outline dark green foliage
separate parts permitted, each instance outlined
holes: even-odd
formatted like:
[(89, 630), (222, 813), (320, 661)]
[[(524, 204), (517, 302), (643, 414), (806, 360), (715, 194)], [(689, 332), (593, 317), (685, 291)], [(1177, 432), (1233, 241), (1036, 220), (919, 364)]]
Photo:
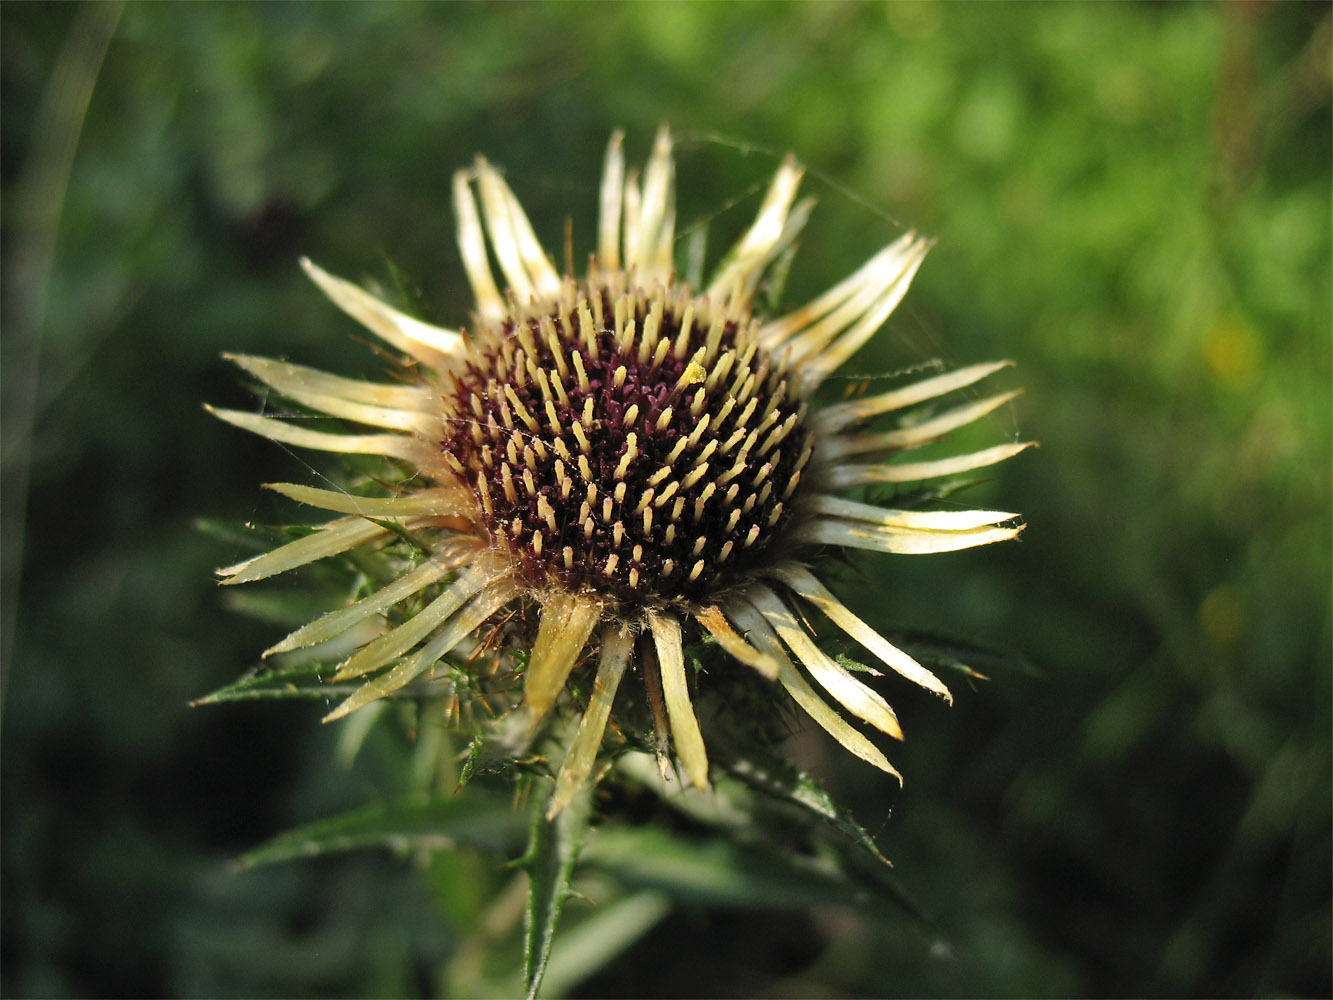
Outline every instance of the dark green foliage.
[[(213, 421), (199, 405), (255, 406), (222, 351), (274, 354), (348, 375), (384, 376), (391, 368), (298, 272), (302, 252), (447, 324), (469, 321), (449, 206), (449, 174), (479, 151), (503, 166), (549, 247), (571, 218), (576, 262), (590, 249), (602, 144), (617, 125), (641, 159), (660, 120), (679, 134), (682, 253), (704, 231), (715, 254), (746, 224), (779, 154), (792, 149), (813, 168), (806, 189), (821, 198), (781, 292), (791, 305), (837, 281), (909, 224), (939, 238), (902, 309), (829, 393), (918, 364), (1012, 357), (1026, 395), (950, 447), (1028, 437), (1042, 443), (953, 500), (1023, 512), (1029, 527), (1018, 544), (919, 559), (853, 560), (837, 589), (864, 618), (930, 649), (956, 696), (953, 708), (890, 677), (876, 683), (900, 712), (908, 742), (889, 749), (904, 790), (801, 727), (788, 749), (815, 782), (732, 766), (712, 800), (656, 792), (642, 779), (593, 797), (594, 822), (568, 901), (545, 977), (551, 995), (1329, 995), (1330, 983), (1330, 298), (1330, 23), (1327, 5), (135, 4), (0, 5), (4, 581), (0, 990), (5, 995), (387, 996), (521, 992), (524, 874), (498, 865), (517, 852), (508, 785), (491, 771), (517, 744), (484, 744), (458, 798), (460, 752), (440, 713), (400, 699), (372, 726), (319, 726), (323, 705), (187, 705), (234, 680), (308, 610), (292, 600), (345, 599), (349, 563), (242, 597), (214, 586), (212, 569), (252, 555), (255, 537), (292, 519), (292, 506), (257, 484), (344, 474), (330, 458), (286, 450)], [(230, 863), (285, 830), (343, 833), (342, 844), (375, 842), (375, 820), (417, 807), (442, 830), (474, 804), (496, 839), (447, 851), (356, 851), (233, 874)], [(197, 516), (260, 529), (224, 538), (195, 530)], [(741, 804), (763, 820), (745, 836), (726, 820)]]

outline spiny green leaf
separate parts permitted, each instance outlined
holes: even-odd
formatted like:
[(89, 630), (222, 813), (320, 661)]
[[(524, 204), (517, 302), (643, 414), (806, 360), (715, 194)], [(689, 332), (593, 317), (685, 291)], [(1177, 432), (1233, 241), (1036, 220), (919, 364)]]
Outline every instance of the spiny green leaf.
[(240, 679), (190, 703), (192, 707), (230, 702), (265, 699), (327, 699), (348, 696), (360, 686), (356, 683), (328, 684), (321, 681), (321, 666), (317, 664), (304, 663), (296, 665), (270, 669), (260, 667)]
[(880, 862), (891, 865), (881, 852), (868, 832), (847, 810), (836, 804), (824, 789), (811, 776), (778, 761), (757, 761), (751, 757), (719, 760), (720, 766), (755, 790), (798, 807), (833, 827)]
[[(258, 667), (235, 682), (191, 702), (191, 707), (239, 701), (260, 700), (326, 699), (335, 700), (349, 696), (363, 686), (360, 680), (332, 683), (321, 681), (321, 674), (332, 672), (329, 664), (302, 660), (290, 665), (283, 665), (272, 668)], [(425, 678), (384, 696), (386, 700), (431, 698), (432, 678)]]
[(522, 762), (531, 749), (532, 737), (526, 717), (520, 712), (510, 712), (487, 723), (468, 744), (458, 779), (460, 788), (478, 775), (499, 772)]
[(980, 646), (929, 633), (928, 632), (894, 633), (888, 638), (924, 666), (933, 670), (945, 669), (963, 673), (971, 677), (984, 680), (995, 672), (1016, 672), (1032, 676), (1039, 676), (1039, 672), (1031, 662), (1018, 654)]
[(428, 541), (420, 537), (396, 521), (375, 519), (371, 518), (376, 524), (398, 537), (398, 539), (427, 557), (433, 554), (434, 550)]
[(588, 821), (591, 809), (591, 787), (580, 791), (568, 807), (551, 821), (545, 818), (546, 796), (535, 795), (529, 847), (521, 863), (529, 872), (530, 884), (525, 926), (524, 961), (524, 990), (528, 1000), (535, 999), (550, 957), (555, 931), (566, 900), (571, 893), (570, 885), (573, 869), (588, 830)]
[[(775, 759), (722, 753), (713, 754), (720, 775), (709, 795), (663, 783), (647, 754), (625, 753), (616, 761), (619, 774), (660, 796), (665, 804), (720, 834), (739, 850), (783, 854), (794, 829), (802, 820), (820, 858), (819, 864), (828, 876), (874, 892), (877, 898), (892, 903), (918, 919), (922, 911), (892, 876), (891, 867), (870, 836), (848, 811), (837, 806), (812, 778)], [(836, 829), (842, 836), (830, 836)]]
[(238, 859), (237, 868), (244, 869), (277, 862), (365, 848), (379, 847), (401, 852), (417, 849), (444, 850), (465, 846), (495, 853), (509, 852), (518, 843), (524, 824), (523, 817), (512, 809), (506, 796), (473, 792), (445, 798), (418, 795), (375, 804), (282, 833)]
[(881, 672), (861, 662), (853, 659), (842, 653), (836, 653), (834, 657), (837, 663), (846, 669), (855, 672), (861, 672), (878, 675)]
[(546, 970), (544, 981), (548, 995), (564, 996), (585, 979), (606, 967), (616, 957), (655, 926), (671, 911), (671, 901), (665, 894), (650, 890), (644, 890), (598, 906), (577, 924), (561, 933)]
[(730, 842), (714, 837), (693, 839), (656, 827), (609, 829), (600, 827), (590, 838), (582, 860), (589, 869), (601, 870), (635, 889), (652, 889), (669, 894), (673, 899), (697, 905), (806, 910), (812, 907), (833, 904), (848, 906), (875, 917), (883, 917), (885, 910), (878, 885), (857, 880), (823, 860), (800, 857), (762, 845)]
[(473, 776), (482, 758), (486, 745), (486, 741), (482, 736), (478, 735), (469, 742), (459, 774), (458, 790), (462, 790)]

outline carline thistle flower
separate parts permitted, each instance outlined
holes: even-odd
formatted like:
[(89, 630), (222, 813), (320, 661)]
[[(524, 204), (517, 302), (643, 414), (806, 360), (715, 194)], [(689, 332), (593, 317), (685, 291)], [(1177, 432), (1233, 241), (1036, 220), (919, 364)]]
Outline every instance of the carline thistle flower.
[[(382, 627), (337, 667), (334, 680), (367, 679), (327, 717), (337, 719), (440, 669), (445, 655), (472, 647), (497, 622), (532, 622), (522, 698), (532, 733), (552, 711), (574, 670), (596, 667), (589, 702), (559, 770), (548, 813), (557, 814), (588, 780), (626, 671), (639, 671), (654, 717), (664, 774), (668, 742), (692, 785), (707, 788), (709, 763), (690, 688), (709, 679), (687, 675), (684, 644), (701, 629), (736, 661), (779, 685), (849, 752), (898, 777), (875, 744), (824, 699), (887, 735), (902, 738), (898, 719), (883, 697), (819, 648), (801, 614), (813, 606), (891, 670), (949, 700), (944, 683), (845, 607), (814, 573), (815, 561), (833, 547), (896, 553), (940, 553), (1013, 538), (1021, 529), (1014, 514), (990, 510), (890, 509), (841, 496), (854, 488), (925, 482), (993, 465), (1027, 446), (1011, 442), (956, 457), (904, 463), (886, 459), (939, 439), (1005, 404), (1014, 392), (939, 404), (1008, 364), (1001, 361), (944, 372), (899, 388), (811, 410), (814, 391), (878, 330), (903, 297), (931, 242), (909, 231), (817, 299), (778, 319), (760, 319), (752, 309), (762, 281), (805, 224), (813, 201), (794, 202), (802, 170), (790, 156), (781, 164), (752, 223), (706, 288), (694, 290), (675, 275), (674, 167), (669, 133), (663, 128), (641, 178), (626, 169), (619, 132), (609, 143), (601, 186), (597, 249), (582, 280), (557, 273), (505, 180), (483, 159), (453, 178), (459, 248), (476, 303), (471, 332), (421, 323), (304, 259), (301, 265), (334, 303), (402, 354), (409, 379), (381, 385), (251, 355), (232, 358), (250, 375), (300, 406), (374, 431), (336, 434), (245, 411), (213, 410), (223, 420), (287, 445), (397, 459), (413, 473), (387, 496), (362, 496), (292, 484), (271, 487), (302, 503), (344, 515), (277, 549), (219, 571), (227, 584), (259, 580), (329, 556), (392, 542), (396, 531), (427, 539), (428, 554), (380, 589), (293, 632), (267, 652), (286, 652), (324, 642), (372, 621)], [(874, 420), (899, 414), (896, 426), (875, 429)], [(492, 255), (507, 287), (496, 284)]]

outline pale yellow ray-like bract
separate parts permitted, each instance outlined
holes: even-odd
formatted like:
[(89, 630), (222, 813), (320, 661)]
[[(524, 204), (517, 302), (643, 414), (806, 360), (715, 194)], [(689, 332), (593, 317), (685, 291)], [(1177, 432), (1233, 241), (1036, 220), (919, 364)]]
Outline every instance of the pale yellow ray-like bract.
[(430, 516), (445, 517), (465, 516), (475, 510), (475, 501), (460, 488), (446, 487), (424, 489), (394, 497), (365, 497), (345, 492), (328, 490), (290, 483), (267, 483), (265, 487), (299, 502), (327, 510), (366, 517), (387, 519)]
[(558, 274), (544, 253), (519, 202), (498, 172), (485, 159), (479, 159), (477, 166), (478, 183), (481, 191), (483, 213), (493, 249), (510, 286), (523, 300), (535, 298), (553, 298), (558, 294), (561, 283)]
[(833, 433), (850, 424), (867, 420), (882, 414), (902, 409), (945, 395), (950, 392), (969, 386), (1006, 367), (1013, 366), (1013, 361), (1005, 361), (978, 364), (950, 371), (877, 395), (830, 405), (812, 415), (812, 424), (824, 433)]
[(858, 486), (920, 482), (956, 475), (995, 465), (1033, 446), (1033, 442), (1018, 442), (991, 447), (974, 452), (942, 459), (912, 463), (844, 464), (837, 465), (826, 473), (825, 480), (829, 488), (841, 490)]
[(397, 691), (434, 666), (438, 660), (516, 596), (519, 589), (511, 582), (503, 582), (488, 587), (475, 597), (461, 612), (451, 619), (431, 641), (414, 655), (402, 661), (389, 671), (367, 682), (324, 718), (324, 722), (334, 721), (360, 708)]
[(787, 656), (776, 634), (765, 618), (751, 605), (738, 598), (727, 606), (727, 614), (739, 627), (746, 631), (751, 642), (774, 658), (780, 665), (779, 681), (801, 708), (821, 727), (851, 753), (901, 781), (901, 776), (869, 739), (854, 728), (823, 700), (818, 695), (803, 678)]
[(940, 679), (910, 656), (890, 643), (844, 605), (806, 568), (788, 564), (775, 570), (773, 574), (799, 596), (813, 604), (849, 636), (902, 676), (939, 695), (952, 704), (952, 694)]
[(271, 551), (217, 571), (224, 584), (240, 584), (267, 578), (323, 558), (355, 548), (371, 540), (389, 534), (388, 529), (372, 521), (360, 518), (345, 518), (323, 525), (313, 533), (285, 544)]
[(506, 309), (504, 297), (500, 294), (490, 267), (484, 233), (467, 171), (457, 171), (453, 178), (453, 194), (457, 228), (457, 239), (465, 271), (472, 289), (478, 315), (483, 322), (494, 322), (503, 318)]
[(969, 530), (1012, 520), (1019, 516), (1013, 513), (980, 509), (936, 510), (903, 510), (886, 508), (822, 494), (811, 501), (811, 510), (819, 514), (832, 516), (856, 522), (864, 522), (890, 529), (910, 529), (940, 531), (956, 531)]
[(576, 734), (569, 747), (556, 781), (556, 787), (547, 810), (547, 818), (552, 818), (565, 808), (588, 779), (601, 744), (614, 699), (632, 651), (634, 638), (631, 630), (622, 625), (606, 627), (602, 634), (599, 666), (589, 704), (582, 717)]
[(349, 454), (379, 455), (416, 463), (423, 459), (423, 448), (417, 439), (397, 434), (341, 434), (309, 430), (272, 418), (248, 412), (205, 406), (208, 411), (228, 423), (278, 442), (311, 449)]
[(599, 232), (597, 265), (600, 271), (609, 272), (620, 269), (621, 216), (624, 196), (625, 166), (623, 147), (624, 132), (617, 130), (613, 135), (606, 151), (599, 196)]
[(882, 696), (865, 685), (820, 650), (783, 601), (766, 586), (755, 585), (745, 591), (745, 598), (753, 604), (822, 687), (850, 713), (896, 739), (903, 739), (903, 733), (895, 713)]
[(548, 598), (542, 608), (537, 637), (534, 643), (525, 679), (524, 698), (530, 714), (531, 725), (536, 726), (548, 713), (554, 704), (602, 612), (601, 604), (576, 594), (560, 593)]
[(664, 125), (658, 132), (653, 151), (643, 177), (642, 197), (637, 207), (638, 217), (634, 249), (626, 245), (626, 265), (640, 282), (648, 285), (669, 280), (671, 273), (671, 252), (674, 242), (674, 164), (671, 154), (670, 133)]
[(652, 633), (661, 671), (663, 696), (670, 725), (673, 743), (691, 783), (700, 790), (708, 788), (708, 760), (702, 736), (689, 694), (683, 656), (680, 624), (673, 615), (650, 611), (646, 617)]
[(458, 354), (463, 347), (463, 339), (460, 333), (431, 325), (415, 319), (391, 307), (355, 284), (330, 274), (304, 256), (299, 263), (310, 277), (339, 308), (394, 347), (412, 357), (437, 366)]
[(766, 322), (760, 329), (759, 336), (762, 343), (771, 349), (787, 344), (794, 338), (813, 327), (820, 320), (841, 307), (849, 300), (866, 293), (865, 303), (871, 301), (882, 284), (881, 276), (885, 269), (886, 262), (895, 257), (914, 234), (908, 233), (874, 255), (855, 272), (809, 302), (785, 315)]
[(793, 200), (804, 172), (792, 156), (787, 156), (783, 161), (769, 188), (755, 220), (733, 250), (731, 262), (720, 270), (704, 292), (712, 298), (727, 294), (738, 281), (747, 293), (751, 292), (781, 246)]
[(508, 200), (505, 196), (506, 185), (494, 168), (483, 158), (479, 157), (475, 166), (483, 219), (491, 248), (510, 291), (514, 293), (520, 302), (530, 302), (536, 293), (536, 288), (524, 262), (511, 223)]
[(949, 432), (967, 425), (994, 411), (1018, 396), (1020, 390), (997, 394), (952, 408), (920, 422), (878, 433), (844, 435), (831, 438), (822, 453), (826, 459), (840, 458), (844, 455), (871, 451), (886, 452), (916, 448), (937, 440)]
[(901, 259), (895, 262), (898, 269), (882, 294), (864, 316), (828, 346), (803, 363), (801, 367), (802, 385), (809, 391), (838, 369), (876, 333), (905, 296), (912, 279), (933, 244), (933, 240), (918, 237), (912, 232), (913, 240), (904, 250)]
[(437, 597), (411, 618), (369, 643), (341, 664), (334, 676), (335, 681), (346, 680), (372, 671), (394, 660), (415, 646), (457, 611), (460, 607), (491, 582), (492, 568), (485, 565), (474, 565), (462, 573)]
[(720, 609), (714, 605), (695, 613), (694, 617), (717, 641), (724, 651), (770, 680), (777, 680), (779, 669), (777, 662), (748, 643), (737, 633)]
[(382, 612), (440, 579), (456, 567), (459, 557), (456, 551), (436, 555), (372, 594), (346, 607), (331, 611), (296, 630), (264, 652), (265, 657), (314, 645), (338, 636), (366, 619)]
[(293, 397), (293, 390), (408, 413), (428, 413), (434, 404), (432, 393), (423, 386), (379, 383), (333, 375), (310, 367), (254, 355), (227, 353), (224, 358), (236, 364), (285, 396)]

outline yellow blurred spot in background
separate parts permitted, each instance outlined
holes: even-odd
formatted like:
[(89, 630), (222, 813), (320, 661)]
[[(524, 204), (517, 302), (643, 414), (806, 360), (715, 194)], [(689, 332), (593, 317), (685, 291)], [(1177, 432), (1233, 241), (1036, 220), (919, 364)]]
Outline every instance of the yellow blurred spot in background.
[(1253, 328), (1244, 322), (1232, 319), (1219, 321), (1208, 333), (1203, 346), (1204, 357), (1214, 380), (1232, 388), (1245, 388), (1253, 384), (1256, 380), (1262, 359), (1262, 348)]
[(1230, 648), (1243, 638), (1248, 629), (1248, 616), (1243, 595), (1238, 587), (1224, 583), (1212, 589), (1200, 604), (1197, 615), (1200, 630), (1208, 642), (1216, 648), (1223, 649)]

